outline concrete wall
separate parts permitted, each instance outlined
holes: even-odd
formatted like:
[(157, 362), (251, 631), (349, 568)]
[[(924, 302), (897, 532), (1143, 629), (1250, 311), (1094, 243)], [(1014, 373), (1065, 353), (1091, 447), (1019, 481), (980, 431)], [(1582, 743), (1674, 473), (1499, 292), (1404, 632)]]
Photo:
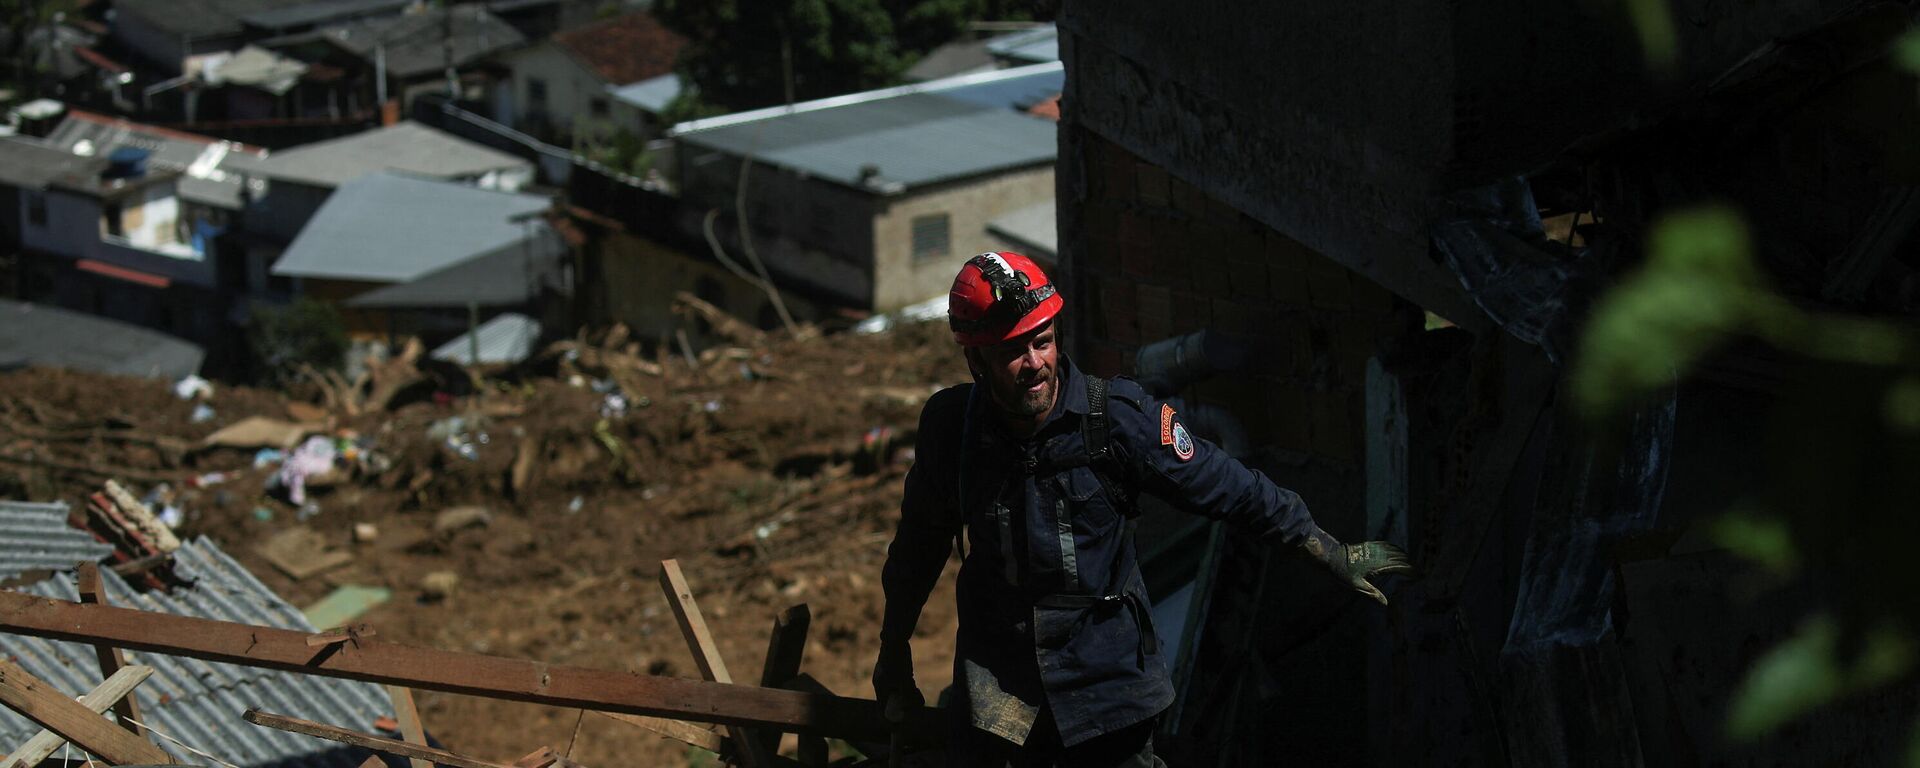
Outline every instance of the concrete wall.
[[(513, 74), (505, 84), (509, 90), (507, 97), (513, 125), (523, 131), (539, 127), (542, 122), (561, 136), (570, 136), (577, 130), (608, 134), (623, 129), (643, 138), (651, 137), (649, 123), (639, 110), (612, 97), (606, 88), (626, 84), (608, 84), (556, 44), (548, 41), (505, 57), (505, 62)], [(547, 94), (544, 109), (536, 112), (529, 96), (529, 81), (536, 78), (545, 82)], [(591, 106), (595, 99), (605, 102), (608, 110), (605, 117), (593, 117)]]
[(266, 194), (259, 196), (246, 212), (244, 227), (252, 233), (290, 243), (332, 193), (333, 189), (286, 180), (269, 180)]
[[(887, 311), (945, 294), (960, 266), (974, 254), (1001, 247), (1001, 241), (985, 231), (988, 223), (999, 216), (1053, 198), (1055, 180), (1052, 164), (914, 190), (898, 198), (885, 198), (881, 211), (873, 219), (873, 240), (875, 247), (874, 310)], [(912, 254), (912, 220), (917, 216), (947, 213), (952, 247), (944, 257), (917, 259)]]
[[(85, 252), (89, 242), (97, 239), (99, 212), (98, 200), (69, 192), (51, 190), (39, 192), (22, 191), (20, 198), (20, 241), (26, 249), (76, 258)], [(30, 223), (27, 213), (30, 196), (39, 194), (45, 202), (47, 217), (44, 225), (36, 226)]]
[[(590, 246), (589, 257), (597, 259), (600, 276), (598, 284), (588, 289), (604, 291), (605, 322), (622, 322), (634, 331), (636, 338), (650, 344), (682, 327), (693, 333), (697, 330), (672, 311), (675, 294), (683, 291), (703, 298), (750, 324), (778, 327), (771, 306), (767, 294), (711, 261), (698, 259), (646, 239), (622, 233), (609, 233)], [(800, 323), (819, 318), (819, 311), (812, 303), (788, 292), (781, 295), (788, 311)]]
[[(879, 202), (874, 195), (831, 182), (757, 164), (748, 173), (747, 215), (754, 228), (754, 248), (769, 270), (781, 280), (839, 300), (850, 307), (871, 308), (874, 300), (874, 215)], [(681, 144), (675, 153), (683, 205), (679, 227), (697, 242), (704, 242), (702, 222), (709, 209), (723, 212), (716, 224), (716, 235), (737, 260), (741, 255), (734, 218), (740, 166), (735, 156)]]

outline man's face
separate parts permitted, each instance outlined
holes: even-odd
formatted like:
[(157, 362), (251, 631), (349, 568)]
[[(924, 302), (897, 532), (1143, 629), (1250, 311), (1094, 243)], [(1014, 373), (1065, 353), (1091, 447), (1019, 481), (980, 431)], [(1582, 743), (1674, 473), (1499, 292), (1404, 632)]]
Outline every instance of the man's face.
[(1058, 393), (1058, 356), (1055, 333), (1050, 321), (1029, 332), (1003, 342), (970, 350), (975, 353), (975, 363), (997, 403), (1012, 416), (1040, 421), (1053, 409)]

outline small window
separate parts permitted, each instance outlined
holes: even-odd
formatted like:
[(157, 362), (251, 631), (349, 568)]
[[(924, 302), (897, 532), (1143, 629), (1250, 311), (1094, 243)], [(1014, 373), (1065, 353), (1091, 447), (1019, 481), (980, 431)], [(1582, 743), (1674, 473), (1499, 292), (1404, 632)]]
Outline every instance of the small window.
[(591, 114), (596, 117), (603, 118), (608, 117), (610, 110), (609, 102), (605, 99), (601, 98), (592, 98), (589, 105)]
[(46, 227), (48, 218), (46, 199), (44, 194), (36, 192), (27, 192), (27, 220), (34, 227)]
[(944, 213), (914, 217), (911, 222), (912, 254), (915, 259), (927, 259), (943, 257), (951, 254), (950, 216)]
[(118, 237), (124, 237), (125, 233), (122, 206), (116, 202), (103, 205), (103, 221), (106, 234)]
[(545, 109), (547, 102), (547, 86), (544, 80), (539, 78), (529, 78), (527, 82), (527, 96), (530, 107)]

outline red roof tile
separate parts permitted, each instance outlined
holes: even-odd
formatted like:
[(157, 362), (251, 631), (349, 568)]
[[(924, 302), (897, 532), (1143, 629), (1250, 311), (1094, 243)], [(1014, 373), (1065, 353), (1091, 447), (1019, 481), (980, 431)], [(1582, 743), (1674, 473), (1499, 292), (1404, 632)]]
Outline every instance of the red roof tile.
[(646, 11), (627, 14), (554, 35), (553, 40), (610, 85), (626, 85), (666, 74), (672, 71), (677, 56), (686, 40), (664, 27)]

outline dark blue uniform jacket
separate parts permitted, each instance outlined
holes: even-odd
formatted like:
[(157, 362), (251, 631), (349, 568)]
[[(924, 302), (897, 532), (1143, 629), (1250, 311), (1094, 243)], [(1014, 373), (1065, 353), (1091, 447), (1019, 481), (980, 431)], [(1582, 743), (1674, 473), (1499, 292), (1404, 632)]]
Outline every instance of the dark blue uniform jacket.
[(924, 407), (898, 529), (882, 574), (887, 602), (882, 642), (905, 642), (962, 529), (967, 542), (958, 582), (958, 629), (954, 703), (973, 726), (1024, 744), (1041, 708), (1050, 706), (1062, 743), (1069, 745), (1152, 718), (1172, 702), (1171, 684), (1152, 634), (1150, 605), (1135, 558), (1127, 500), (1148, 492), (1186, 511), (1228, 521), (1242, 533), (1295, 545), (1314, 525), (1300, 498), (1187, 431), (1177, 415), (1127, 378), (1110, 382), (1110, 445), (1116, 458), (1103, 473), (1086, 464), (1087, 447), (1081, 427), (1090, 409), (1086, 379), (1063, 355), (1059, 400), (1044, 425), (1032, 436), (1016, 439), (1001, 426), (986, 391), (964, 384), (937, 392)]

